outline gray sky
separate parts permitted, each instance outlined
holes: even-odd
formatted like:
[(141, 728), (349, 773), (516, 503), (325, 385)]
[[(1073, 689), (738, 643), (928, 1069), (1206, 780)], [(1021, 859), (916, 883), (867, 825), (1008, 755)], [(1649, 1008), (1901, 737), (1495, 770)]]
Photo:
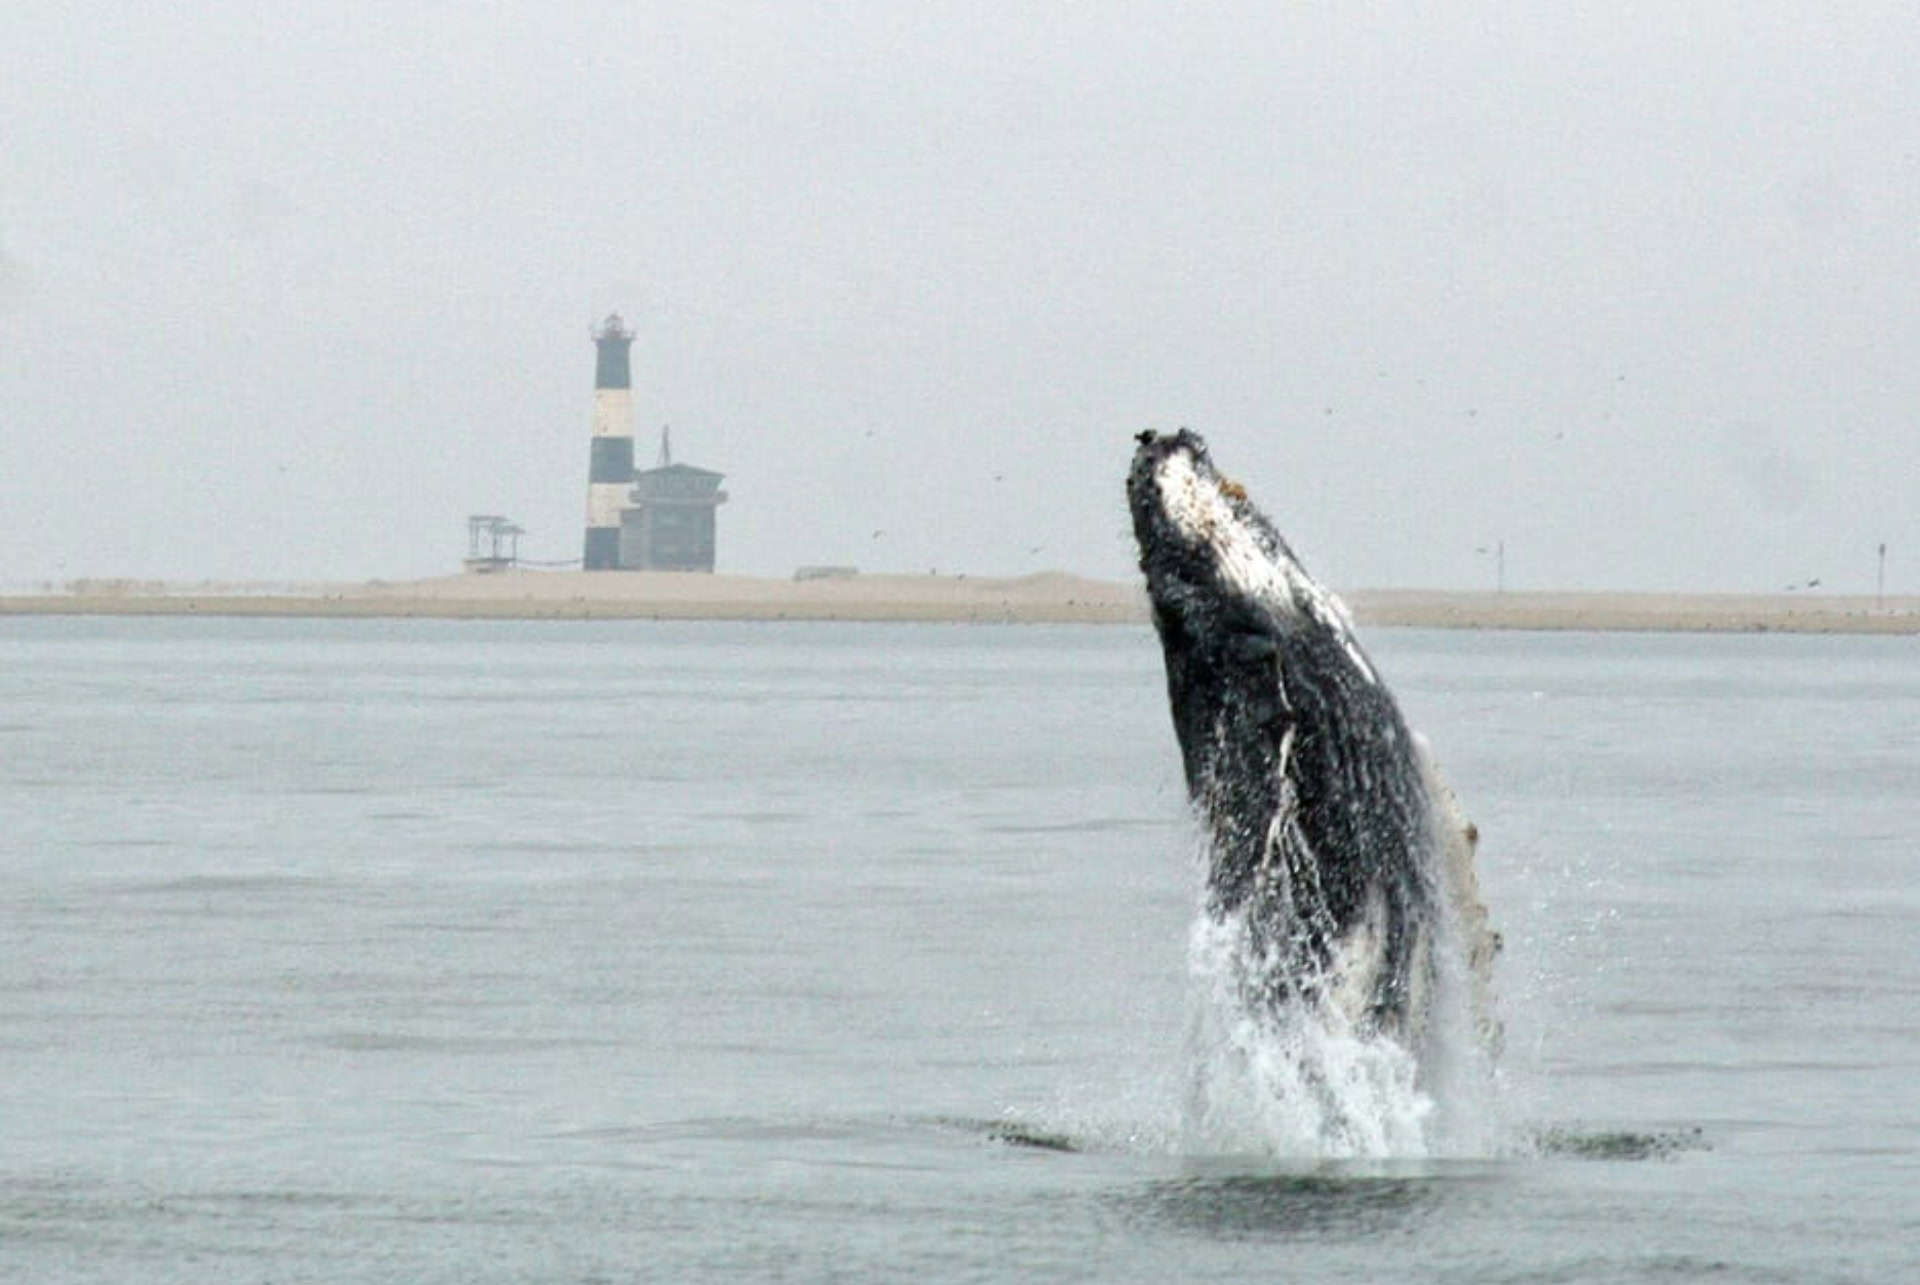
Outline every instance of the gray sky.
[(577, 558), (583, 527), (595, 319), (617, 308), (632, 322), (640, 456), (670, 422), (678, 459), (727, 472), (720, 569), (782, 576), (806, 561), (905, 571), (1132, 573), (1121, 480), (1138, 428), (1193, 426), (1335, 586), (1488, 585), (1499, 539), (1514, 587), (1767, 590), (1818, 575), (1830, 590), (1872, 591), (1875, 544), (1889, 543), (1889, 588), (1920, 593), (1920, 31), (1909, 7), (1772, 3), (1362, 7), (1351, 4), (402, 4), (341, 0), (177, 6), (12, 0), (0, 25), (0, 583), (76, 577), (402, 578), (456, 570), (468, 512), (506, 512), (530, 529), (523, 553)]

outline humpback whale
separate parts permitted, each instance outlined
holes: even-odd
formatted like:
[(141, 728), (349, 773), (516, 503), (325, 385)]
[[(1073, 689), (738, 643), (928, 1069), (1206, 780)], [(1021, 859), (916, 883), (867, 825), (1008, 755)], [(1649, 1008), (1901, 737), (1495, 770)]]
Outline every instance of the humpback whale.
[(1133, 526), (1164, 663), (1168, 695), (1188, 791), (1205, 833), (1207, 914), (1238, 934), (1236, 983), (1243, 1011), (1271, 1018), (1300, 1007), (1327, 1015), (1361, 1038), (1387, 1037), (1412, 1052), (1428, 1034), (1438, 989), (1452, 986), (1489, 1053), (1499, 1037), (1489, 998), (1489, 969), (1498, 945), (1479, 897), (1472, 860), (1477, 837), (1361, 645), (1343, 604), (1309, 575), (1280, 533), (1239, 484), (1218, 473), (1199, 434), (1141, 432), (1126, 484)]

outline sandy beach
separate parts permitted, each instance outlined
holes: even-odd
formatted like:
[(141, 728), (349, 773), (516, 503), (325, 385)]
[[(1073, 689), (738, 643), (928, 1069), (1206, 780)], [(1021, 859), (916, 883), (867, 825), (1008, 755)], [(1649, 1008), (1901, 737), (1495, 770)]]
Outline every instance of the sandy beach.
[(1358, 590), (1344, 596), (1358, 623), (1379, 626), (1539, 630), (1920, 634), (1920, 597), (1890, 597), (1878, 604), (1873, 597), (1792, 593), (1769, 595), (1517, 592), (1499, 593), (1456, 593), (1409, 590)]
[[(855, 575), (803, 580), (653, 572), (516, 572), (465, 574), (411, 581), (346, 584), (165, 584), (119, 581), (78, 582), (63, 591), (0, 595), (0, 614), (417, 617), (460, 619), (681, 619), (1099, 623), (1143, 623), (1147, 618), (1144, 596), (1136, 585), (1048, 572), (1019, 577)], [(1355, 590), (1343, 595), (1362, 626), (1495, 629), (1859, 633), (1920, 634), (1920, 599), (1805, 594), (1723, 595)]]

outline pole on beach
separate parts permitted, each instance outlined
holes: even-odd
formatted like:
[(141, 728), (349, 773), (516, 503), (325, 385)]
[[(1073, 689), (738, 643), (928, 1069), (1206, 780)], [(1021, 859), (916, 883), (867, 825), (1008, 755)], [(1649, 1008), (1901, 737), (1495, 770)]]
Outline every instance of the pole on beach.
[(1499, 539), (1491, 549), (1487, 546), (1477, 546), (1474, 551), (1478, 555), (1494, 554), (1496, 577), (1496, 592), (1504, 595), (1505, 587), (1504, 539)]
[(1883, 541), (1878, 544), (1877, 552), (1878, 556), (1876, 578), (1876, 610), (1884, 610), (1885, 565), (1887, 548), (1887, 544)]

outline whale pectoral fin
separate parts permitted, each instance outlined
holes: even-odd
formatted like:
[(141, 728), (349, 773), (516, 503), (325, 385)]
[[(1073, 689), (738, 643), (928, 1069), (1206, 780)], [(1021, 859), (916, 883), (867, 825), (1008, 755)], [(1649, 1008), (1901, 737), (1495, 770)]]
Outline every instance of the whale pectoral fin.
[(1467, 818), (1456, 796), (1442, 776), (1423, 738), (1415, 737), (1421, 768), (1431, 801), (1438, 861), (1436, 874), (1468, 965), (1469, 1000), (1474, 1027), (1486, 1050), (1497, 1055), (1503, 1041), (1503, 1030), (1493, 1003), (1492, 966), (1502, 947), (1502, 937), (1490, 927), (1488, 912), (1479, 892), (1476, 863), (1479, 828)]

